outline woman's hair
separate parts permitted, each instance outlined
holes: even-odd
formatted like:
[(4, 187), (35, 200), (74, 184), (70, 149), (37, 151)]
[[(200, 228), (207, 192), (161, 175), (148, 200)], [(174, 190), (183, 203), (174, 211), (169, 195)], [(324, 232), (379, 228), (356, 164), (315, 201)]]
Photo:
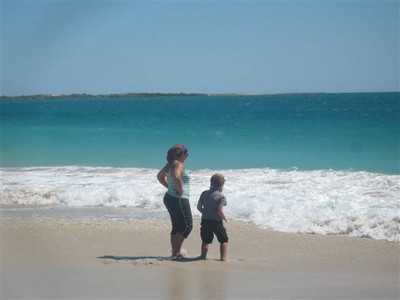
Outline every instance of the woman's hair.
[(169, 162), (178, 157), (182, 154), (188, 152), (188, 149), (182, 144), (176, 144), (169, 149), (167, 153), (166, 160)]

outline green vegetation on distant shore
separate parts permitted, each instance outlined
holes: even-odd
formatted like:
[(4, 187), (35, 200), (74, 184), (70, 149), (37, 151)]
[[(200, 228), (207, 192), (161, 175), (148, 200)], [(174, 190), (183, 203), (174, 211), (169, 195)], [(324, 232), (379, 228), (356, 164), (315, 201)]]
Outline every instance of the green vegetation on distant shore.
[(128, 98), (151, 97), (184, 96), (205, 96), (208, 94), (194, 93), (135, 93), (113, 94), (102, 94), (96, 95), (83, 93), (81, 94), (67, 94), (55, 95), (41, 94), (33, 95), (11, 96), (0, 96), (0, 100), (19, 99), (31, 100), (38, 99), (83, 99), (81, 98), (90, 99), (98, 99), (121, 98)]
[[(158, 97), (179, 97), (202, 96), (267, 96), (288, 95), (292, 96), (303, 95), (321, 95), (327, 93), (321, 92), (298, 92), (284, 93), (262, 94), (255, 94), (233, 93), (198, 93), (150, 93), (132, 93), (110, 94), (98, 94), (96, 95), (84, 93), (64, 94), (55, 95), (49, 94), (24, 95), (16, 96), (0, 96), (0, 100), (25, 100), (48, 99), (100, 99), (123, 98), (135, 98)], [(368, 94), (383, 93), (400, 93), (397, 91), (393, 92), (364, 92)], [(348, 92), (343, 94), (352, 94), (357, 92)]]

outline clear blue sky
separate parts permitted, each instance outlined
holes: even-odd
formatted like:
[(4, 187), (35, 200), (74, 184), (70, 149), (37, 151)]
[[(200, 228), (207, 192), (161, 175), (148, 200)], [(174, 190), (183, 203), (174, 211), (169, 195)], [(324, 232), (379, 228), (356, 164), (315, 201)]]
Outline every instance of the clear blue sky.
[(400, 46), (399, 39), (399, 0), (297, 1), (154, 1), (25, 0), (1, 0), (1, 95), (93, 93), (91, 94), (138, 92), (262, 93), (307, 92), (364, 92), (399, 91)]

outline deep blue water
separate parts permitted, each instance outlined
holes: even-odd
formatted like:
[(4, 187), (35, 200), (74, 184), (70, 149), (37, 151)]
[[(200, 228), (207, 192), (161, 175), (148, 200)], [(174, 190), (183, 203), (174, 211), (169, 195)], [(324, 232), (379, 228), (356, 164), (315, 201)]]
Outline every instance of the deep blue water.
[(170, 146), (177, 143), (185, 143), (189, 149), (189, 158), (185, 164), (190, 169), (228, 169), (265, 168), (311, 170), (329, 169), (399, 174), (400, 132), (400, 93), (354, 93), (350, 94), (316, 94), (249, 96), (213, 96), (113, 99), (0, 100), (1, 134), (1, 167), (64, 166), (92, 166), (161, 168), (165, 161), (165, 153)]

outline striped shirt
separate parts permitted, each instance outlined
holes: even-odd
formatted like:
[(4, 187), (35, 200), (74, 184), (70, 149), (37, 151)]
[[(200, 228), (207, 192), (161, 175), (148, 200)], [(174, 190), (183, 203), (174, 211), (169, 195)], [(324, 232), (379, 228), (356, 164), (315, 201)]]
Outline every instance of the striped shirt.
[(167, 193), (172, 196), (176, 198), (182, 198), (189, 199), (190, 195), (190, 178), (189, 174), (185, 168), (181, 176), (183, 193), (181, 196), (178, 196), (176, 192), (177, 190), (175, 182), (171, 173), (170, 172), (166, 173), (167, 181), (168, 185), (168, 189)]

